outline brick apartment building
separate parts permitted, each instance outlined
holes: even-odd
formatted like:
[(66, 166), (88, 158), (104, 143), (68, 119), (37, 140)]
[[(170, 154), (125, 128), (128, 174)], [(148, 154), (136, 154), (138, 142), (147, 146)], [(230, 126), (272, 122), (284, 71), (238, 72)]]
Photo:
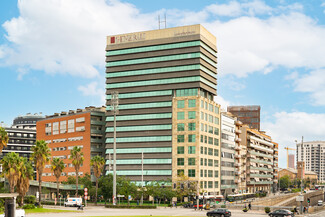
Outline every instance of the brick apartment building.
[[(75, 170), (70, 159), (70, 153), (74, 146), (78, 146), (82, 148), (85, 160), (79, 171), (79, 175), (82, 176), (87, 173), (92, 174), (90, 166), (90, 158), (96, 155), (104, 156), (103, 155), (105, 148), (104, 134), (105, 130), (105, 107), (87, 107), (84, 109), (71, 110), (68, 112), (55, 113), (54, 115), (46, 116), (46, 119), (37, 122), (37, 140), (45, 140), (48, 144), (50, 148), (52, 157), (55, 158), (61, 158), (64, 162), (66, 166), (59, 181), (65, 181), (68, 176), (76, 176)], [(50, 163), (45, 166), (43, 174), (43, 181), (51, 182), (57, 181), (51, 169), (51, 165)], [(91, 180), (94, 180), (93, 175)]]

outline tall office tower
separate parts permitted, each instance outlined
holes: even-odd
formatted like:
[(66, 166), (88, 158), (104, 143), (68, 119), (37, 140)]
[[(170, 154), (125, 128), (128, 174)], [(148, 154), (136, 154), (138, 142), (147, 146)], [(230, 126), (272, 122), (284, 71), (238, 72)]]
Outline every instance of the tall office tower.
[(320, 182), (324, 182), (325, 180), (325, 141), (309, 141), (311, 142), (307, 142), (299, 143), (297, 144), (296, 157), (297, 155), (296, 164), (298, 168), (298, 162), (304, 162), (306, 172), (307, 171), (311, 171), (317, 173), (319, 183)]
[[(138, 184), (142, 183), (142, 174), (144, 182), (170, 179), (177, 184), (178, 176), (184, 175), (194, 182), (199, 183), (203, 192), (220, 194), (220, 176), (219, 117), (220, 119), (219, 106), (212, 100), (216, 93), (216, 65), (217, 61), (216, 38), (200, 25), (194, 25), (111, 36), (107, 36), (106, 59), (106, 83), (107, 105), (110, 105), (112, 91), (117, 91), (119, 95), (119, 113), (116, 118), (117, 122), (117, 160), (117, 175), (125, 175)], [(113, 117), (108, 106), (108, 116), (106, 120), (106, 155), (107, 163), (106, 170), (109, 174), (109, 167), (113, 154), (113, 134), (114, 130)], [(144, 159), (142, 172), (142, 152)]]
[(227, 111), (235, 115), (238, 119), (240, 121), (244, 124), (248, 125), (251, 128), (255, 129), (260, 130), (260, 106), (228, 106), (227, 109)]
[(295, 155), (293, 154), (289, 154), (288, 156), (289, 164), (289, 168), (295, 169)]
[(237, 187), (235, 183), (235, 141), (236, 136), (235, 134), (236, 124), (235, 126), (236, 118), (230, 113), (222, 112), (221, 115), (221, 192), (223, 195), (227, 195), (231, 194), (235, 191)]
[[(51, 151), (51, 156), (54, 158), (58, 158), (62, 159), (65, 165), (65, 169), (60, 178), (59, 181), (67, 181), (67, 176), (77, 176), (71, 160), (69, 158), (71, 154), (71, 150), (76, 146), (81, 148), (85, 159), (79, 170), (79, 176), (83, 176), (87, 173), (91, 175), (91, 179), (94, 183), (95, 179), (90, 164), (91, 157), (99, 155), (100, 156), (104, 156), (105, 146), (105, 107), (94, 107), (90, 106), (83, 109), (71, 110), (67, 112), (56, 113), (48, 116), (43, 120), (37, 122), (37, 140), (45, 140)], [(49, 163), (45, 165), (42, 181), (52, 182), (56, 181), (56, 178), (51, 170), (51, 164)]]
[(13, 152), (18, 153), (21, 157), (25, 157), (29, 160), (30, 156), (32, 152), (31, 148), (34, 146), (36, 139), (36, 122), (43, 119), (44, 117), (41, 113), (39, 114), (31, 114), (29, 113), (23, 116), (19, 116), (13, 120), (13, 124), (11, 127), (7, 127), (4, 129), (8, 132), (9, 141), (7, 145), (3, 150), (0, 156), (1, 160), (7, 153)]

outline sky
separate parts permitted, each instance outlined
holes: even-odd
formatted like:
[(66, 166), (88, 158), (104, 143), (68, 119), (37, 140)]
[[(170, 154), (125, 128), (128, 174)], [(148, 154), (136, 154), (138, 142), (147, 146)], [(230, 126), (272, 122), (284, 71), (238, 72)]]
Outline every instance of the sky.
[(85, 107), (91, 105), (100, 106), (105, 104), (105, 36), (132, 32), (158, 29), (158, 14), (162, 17), (166, 14), (167, 27), (197, 24), (201, 24), (217, 37), (218, 59), (218, 95), (217, 100), (224, 108), (228, 105), (261, 105), (261, 128), (279, 144), (279, 167), (286, 167), (286, 145), (295, 149), (295, 140), (300, 141), (303, 135), (305, 141), (325, 140), (325, 0), (304, 0), (300, 1), (282, 0), (264, 1), (260, 0), (206, 1), (170, 0), (41, 0), (0, 1), (0, 85), (1, 89), (0, 120), (9, 126), (16, 116), (28, 113), (42, 113), (47, 115), (63, 111)]

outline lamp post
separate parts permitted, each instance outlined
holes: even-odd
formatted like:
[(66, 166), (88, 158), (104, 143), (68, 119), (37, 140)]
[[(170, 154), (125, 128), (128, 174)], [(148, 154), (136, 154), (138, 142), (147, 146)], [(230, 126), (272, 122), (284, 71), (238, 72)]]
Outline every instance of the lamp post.
[(116, 116), (118, 113), (118, 107), (119, 101), (118, 96), (118, 92), (114, 91), (111, 94), (111, 110), (114, 116), (114, 136), (113, 153), (113, 157), (114, 161), (113, 166), (113, 205), (116, 205), (116, 168)]

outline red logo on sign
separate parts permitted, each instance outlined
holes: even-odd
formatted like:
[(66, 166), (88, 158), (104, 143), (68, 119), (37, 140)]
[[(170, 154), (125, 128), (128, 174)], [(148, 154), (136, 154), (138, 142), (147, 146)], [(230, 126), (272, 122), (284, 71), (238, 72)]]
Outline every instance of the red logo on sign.
[(111, 37), (110, 40), (111, 38), (111, 44), (114, 44), (115, 42), (115, 37)]

